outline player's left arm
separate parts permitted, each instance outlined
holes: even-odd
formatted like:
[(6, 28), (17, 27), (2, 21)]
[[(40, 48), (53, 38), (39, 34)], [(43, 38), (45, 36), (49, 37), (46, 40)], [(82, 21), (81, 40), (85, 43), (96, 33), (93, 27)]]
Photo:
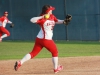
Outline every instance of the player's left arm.
[(72, 15), (68, 14), (65, 18), (64, 20), (59, 20), (59, 19), (54, 23), (59, 24), (63, 24), (68, 25), (69, 23), (72, 19)]
[(64, 20), (62, 20), (58, 19), (58, 21), (54, 23), (59, 24), (63, 24)]
[(10, 24), (10, 28), (13, 28), (14, 26), (14, 24), (10, 21), (7, 22)]
[(9, 21), (7, 22), (10, 24), (13, 22)]
[(64, 20), (57, 19), (53, 14), (52, 15), (54, 18), (55, 24), (63, 24)]

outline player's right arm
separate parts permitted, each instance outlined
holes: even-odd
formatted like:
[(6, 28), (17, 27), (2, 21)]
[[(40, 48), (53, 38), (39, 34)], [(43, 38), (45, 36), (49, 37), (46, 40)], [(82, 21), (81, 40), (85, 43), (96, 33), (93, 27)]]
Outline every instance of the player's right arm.
[(38, 17), (34, 17), (29, 20), (33, 23), (37, 23), (38, 20), (44, 18), (44, 16), (40, 16)]

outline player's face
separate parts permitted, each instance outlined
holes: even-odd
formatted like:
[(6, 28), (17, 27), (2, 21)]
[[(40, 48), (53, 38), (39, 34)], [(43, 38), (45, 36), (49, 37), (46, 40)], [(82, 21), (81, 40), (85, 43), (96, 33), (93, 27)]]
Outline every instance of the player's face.
[(9, 15), (7, 14), (3, 14), (7, 17)]
[(52, 10), (51, 10), (47, 13), (52, 14)]

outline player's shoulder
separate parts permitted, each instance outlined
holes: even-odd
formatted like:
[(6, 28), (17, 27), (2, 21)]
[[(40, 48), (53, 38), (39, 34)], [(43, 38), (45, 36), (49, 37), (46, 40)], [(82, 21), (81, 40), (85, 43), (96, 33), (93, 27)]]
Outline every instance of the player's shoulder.
[(1, 15), (0, 20), (4, 20), (4, 16), (2, 16)]
[(57, 17), (53, 14), (49, 15), (54, 18), (55, 18)]
[(4, 16), (2, 16), (1, 15), (0, 20), (5, 21), (3, 20), (8, 20), (8, 18)]
[(5, 16), (1, 16), (0, 18), (5, 19), (6, 17)]

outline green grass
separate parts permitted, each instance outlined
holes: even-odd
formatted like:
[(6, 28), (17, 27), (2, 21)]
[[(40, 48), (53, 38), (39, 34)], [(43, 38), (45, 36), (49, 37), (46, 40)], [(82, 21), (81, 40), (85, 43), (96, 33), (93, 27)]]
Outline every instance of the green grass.
[[(73, 41), (75, 42), (71, 41), (55, 41), (56, 44), (59, 52), (59, 57), (69, 57), (84, 56), (99, 56), (100, 54), (100, 42), (92, 42), (94, 41), (90, 42), (84, 41), (83, 42)], [(0, 60), (4, 60), (15, 59), (20, 59), (25, 55), (30, 52), (31, 52), (32, 48), (33, 48), (34, 42), (30, 41), (2, 41), (4, 42), (0, 43)], [(43, 48), (40, 53), (35, 57), (38, 58), (49, 58), (51, 57), (51, 53), (49, 51), (44, 48)]]

